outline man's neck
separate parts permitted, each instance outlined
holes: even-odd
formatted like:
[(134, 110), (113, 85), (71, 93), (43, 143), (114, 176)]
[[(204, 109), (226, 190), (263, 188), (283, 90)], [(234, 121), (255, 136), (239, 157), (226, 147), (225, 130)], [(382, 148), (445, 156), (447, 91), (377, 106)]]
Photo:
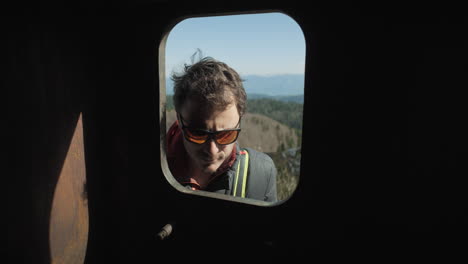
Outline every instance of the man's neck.
[(208, 186), (210, 179), (211, 181), (212, 174), (203, 172), (202, 170), (191, 161), (190, 164), (190, 171), (189, 169), (190, 174), (190, 178), (191, 178), (196, 181), (196, 182), (201, 188), (202, 189), (206, 189), (207, 185)]

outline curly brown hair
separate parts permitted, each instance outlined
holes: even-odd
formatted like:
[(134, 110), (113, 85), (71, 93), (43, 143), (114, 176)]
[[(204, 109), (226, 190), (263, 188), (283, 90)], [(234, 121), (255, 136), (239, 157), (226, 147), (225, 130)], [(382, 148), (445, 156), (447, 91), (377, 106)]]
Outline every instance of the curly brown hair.
[(240, 117), (245, 113), (247, 96), (240, 77), (238, 73), (226, 64), (210, 57), (206, 57), (201, 59), (197, 62), (191, 65), (185, 65), (183, 72), (179, 74), (173, 73), (171, 78), (174, 82), (174, 94), (173, 98), (176, 111), (179, 112), (187, 99), (194, 99), (204, 106), (206, 111), (222, 111), (226, 109), (228, 105), (232, 104), (234, 99)]

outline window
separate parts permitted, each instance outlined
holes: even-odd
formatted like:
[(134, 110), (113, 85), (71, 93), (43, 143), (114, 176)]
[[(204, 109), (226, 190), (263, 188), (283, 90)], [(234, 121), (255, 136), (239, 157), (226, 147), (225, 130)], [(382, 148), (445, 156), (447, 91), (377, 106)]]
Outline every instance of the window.
[[(276, 192), (264, 196), (275, 196), (274, 201), (285, 201), (292, 195), (299, 181), (301, 153), (302, 121), (304, 96), (305, 38), (299, 26), (290, 16), (277, 12), (267, 13), (187, 18), (181, 21), (166, 35), (159, 48), (160, 82), (161, 162), (166, 178), (177, 190), (218, 198), (264, 205), (274, 204), (271, 199), (260, 197), (262, 192)], [(213, 110), (203, 110), (196, 108), (181, 110), (192, 97), (185, 91), (182, 96), (178, 96), (179, 108), (177, 112), (174, 103), (175, 94), (173, 76), (183, 76), (186, 67), (197, 63), (208, 56), (218, 62), (222, 62), (239, 74), (247, 96), (246, 109), (240, 120), (240, 125), (228, 118), (216, 119)], [(220, 154), (223, 146), (215, 143), (215, 137), (222, 138), (222, 133), (206, 133), (240, 127), (241, 131), (238, 136), (236, 146), (241, 148), (233, 164), (228, 162), (231, 152)], [(249, 160), (246, 186), (233, 184), (241, 178), (243, 162), (236, 163), (244, 153), (247, 149)], [(213, 170), (203, 172), (201, 163), (195, 159), (206, 154), (206, 160), (219, 160), (218, 168), (213, 162)], [(231, 171), (222, 184), (218, 174), (225, 175), (220, 168), (227, 164)], [(189, 141), (191, 137), (204, 137), (207, 141), (200, 145)], [(267, 179), (272, 174), (271, 161), (276, 169), (276, 185)], [(166, 139), (171, 142), (182, 141), (182, 148), (176, 149), (172, 143), (166, 146)], [(237, 186), (244, 189), (244, 195), (232, 195)], [(197, 107), (205, 107), (206, 103), (199, 103)], [(187, 169), (191, 166), (200, 174)], [(186, 170), (182, 173), (178, 170), (182, 167)], [(189, 82), (196, 86), (193, 78)], [(232, 119), (238, 117), (234, 113)], [(166, 134), (170, 130), (175, 133)], [(184, 150), (185, 154), (179, 152)]]

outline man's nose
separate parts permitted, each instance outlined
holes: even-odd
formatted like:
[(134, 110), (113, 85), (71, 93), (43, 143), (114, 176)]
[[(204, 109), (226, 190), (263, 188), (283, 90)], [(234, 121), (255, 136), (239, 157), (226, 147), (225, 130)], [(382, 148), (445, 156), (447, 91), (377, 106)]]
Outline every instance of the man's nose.
[(219, 148), (217, 143), (216, 143), (214, 139), (211, 138), (207, 143), (208, 145), (209, 150), (211, 154), (215, 154), (219, 152)]

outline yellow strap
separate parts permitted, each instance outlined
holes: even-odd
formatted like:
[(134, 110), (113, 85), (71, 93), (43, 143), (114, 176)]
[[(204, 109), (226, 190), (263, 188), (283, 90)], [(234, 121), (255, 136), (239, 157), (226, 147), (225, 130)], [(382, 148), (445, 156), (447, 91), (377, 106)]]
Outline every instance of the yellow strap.
[(241, 163), (240, 160), (239, 160), (236, 172), (236, 175), (234, 184), (234, 188), (233, 193), (235, 197), (236, 193), (238, 181), (239, 174), (240, 164)]
[[(244, 198), (245, 198), (246, 194), (246, 187), (248, 171), (249, 159), (249, 155), (247, 151), (245, 151), (246, 154), (245, 158), (243, 175), (242, 184), (241, 197)], [(233, 195), (236, 196), (239, 177), (240, 165), (242, 162), (239, 160), (236, 172), (236, 174), (234, 182), (234, 186)]]
[(249, 161), (249, 155), (247, 151), (245, 151), (246, 155), (245, 159), (244, 174), (242, 186), (242, 190), (241, 197), (244, 198), (245, 198), (246, 186), (247, 180), (247, 176)]

